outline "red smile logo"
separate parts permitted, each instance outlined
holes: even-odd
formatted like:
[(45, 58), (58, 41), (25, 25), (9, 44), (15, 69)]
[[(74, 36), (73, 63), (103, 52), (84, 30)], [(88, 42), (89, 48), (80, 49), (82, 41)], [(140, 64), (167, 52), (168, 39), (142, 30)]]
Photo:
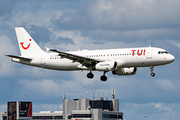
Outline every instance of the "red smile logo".
[[(30, 47), (30, 42), (27, 47), (24, 47), (23, 43), (24, 45), (24, 42), (19, 43), (21, 44), (22, 48), (26, 50)], [(31, 39), (28, 40), (31, 41)]]

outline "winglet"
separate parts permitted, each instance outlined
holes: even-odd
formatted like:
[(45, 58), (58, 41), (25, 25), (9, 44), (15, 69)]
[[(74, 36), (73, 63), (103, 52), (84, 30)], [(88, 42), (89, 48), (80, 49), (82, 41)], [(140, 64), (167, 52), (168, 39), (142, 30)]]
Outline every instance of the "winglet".
[(47, 47), (44, 48), (46, 48), (46, 52), (49, 52), (51, 50)]

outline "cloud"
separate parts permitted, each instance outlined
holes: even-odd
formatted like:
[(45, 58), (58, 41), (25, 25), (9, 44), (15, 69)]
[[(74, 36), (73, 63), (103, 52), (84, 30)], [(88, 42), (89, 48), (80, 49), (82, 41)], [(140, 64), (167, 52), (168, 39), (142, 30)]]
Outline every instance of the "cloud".
[(179, 87), (178, 84), (180, 84), (180, 82), (168, 80), (158, 80), (156, 81), (159, 86), (160, 87), (165, 90), (170, 91), (179, 91)]
[(24, 80), (20, 80), (19, 83), (22, 87), (26, 88), (27, 91), (31, 92), (35, 92), (39, 94), (48, 95), (57, 94), (57, 92), (59, 89), (58, 83), (57, 85), (53, 80), (44, 80), (36, 81)]
[[(105, 30), (130, 30), (145, 29), (170, 28), (170, 26), (179, 26), (178, 17), (179, 13), (177, 11), (179, 10), (177, 5), (180, 2), (176, 1), (174, 2), (166, 0), (167, 1), (156, 1), (152, 0), (147, 2), (147, 1), (134, 0), (128, 1), (116, 1), (118, 0), (110, 1), (95, 0), (91, 2), (89, 2), (88, 6), (85, 6), (86, 2), (80, 1), (83, 3), (79, 4), (79, 5), (77, 10), (68, 9), (64, 9), (63, 12), (64, 14), (59, 18), (51, 22), (56, 23), (53, 25), (62, 29), (77, 30), (81, 29), (86, 30), (102, 29)], [(166, 9), (171, 7), (171, 4), (175, 9)], [(67, 20), (69, 21), (63, 21), (67, 18), (71, 18)]]
[(170, 40), (169, 42), (174, 46), (179, 48), (180, 50), (180, 42), (178, 41)]
[(126, 103), (128, 102), (120, 104), (120, 111), (123, 111), (124, 113), (124, 119), (133, 119), (129, 116), (136, 116), (135, 120), (136, 119), (145, 119), (145, 116), (147, 116), (147, 119), (159, 120), (163, 120), (171, 117), (174, 119), (178, 119), (180, 115), (176, 114), (180, 112), (178, 108), (180, 104), (178, 103), (179, 104), (171, 103), (147, 103), (141, 104), (131, 103)]
[[(36, 111), (32, 111), (35, 113), (39, 113), (41, 111), (53, 111), (51, 112), (57, 111), (61, 111), (62, 110), (62, 106), (61, 108), (62, 104), (33, 104), (33, 109)], [(58, 106), (59, 106), (59, 107), (58, 108)]]
[[(31, 28), (33, 26), (42, 27), (50, 27), (51, 18), (52, 19), (57, 18), (61, 16), (62, 12), (61, 10), (54, 8), (48, 9), (50, 10), (43, 9), (38, 9), (45, 6), (44, 3), (36, 1), (37, 2), (24, 1), (19, 3), (18, 3), (14, 9), (11, 16), (7, 19), (9, 20), (4, 21), (4, 24), (6, 24), (12, 27), (12, 28), (17, 27), (22, 27)], [(48, 4), (48, 2), (44, 2), (47, 4)], [(18, 8), (22, 7), (21, 8), (21, 9)], [(21, 10), (22, 9), (24, 10)]]
[(69, 81), (65, 80), (61, 78), (54, 80), (49, 79), (35, 80), (19, 80), (18, 83), (24, 91), (22, 91), (22, 94), (24, 94), (24, 96), (29, 96), (27, 95), (36, 96), (40, 96), (45, 97), (49, 96), (54, 97), (58, 97), (62, 96), (63, 92), (64, 92), (69, 96), (74, 96), (74, 97), (79, 95), (79, 93), (75, 94), (74, 93), (74, 92), (78, 92), (81, 87), (81, 82), (75, 81), (77, 80)]
[(173, 109), (168, 106), (161, 103), (149, 103), (148, 106), (153, 106), (161, 111), (161, 110), (168, 111), (173, 111), (171, 110)]
[(4, 0), (0, 0), (0, 18), (3, 18), (5, 15), (6, 17), (11, 15), (11, 13), (15, 6), (17, 2), (17, 0), (10, 0), (6, 1)]
[(0, 54), (0, 74), (1, 72), (0, 76), (8, 76), (13, 74), (14, 73), (14, 69), (15, 69), (13, 64), (12, 63), (11, 58), (9, 58), (6, 56), (4, 55), (15, 54), (16, 52), (16, 50), (14, 45), (13, 45), (8, 37), (4, 35), (1, 35), (0, 38), (0, 49), (1, 47)]
[(1, 104), (0, 107), (0, 111), (6, 112), (3, 110), (7, 110), (7, 104)]

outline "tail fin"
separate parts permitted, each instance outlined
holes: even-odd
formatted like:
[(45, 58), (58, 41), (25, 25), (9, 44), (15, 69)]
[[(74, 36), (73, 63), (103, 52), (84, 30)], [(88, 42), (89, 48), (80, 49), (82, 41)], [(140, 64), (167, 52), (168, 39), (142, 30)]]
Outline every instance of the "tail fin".
[(22, 56), (24, 56), (38, 53), (42, 53), (44, 52), (37, 44), (27, 32), (23, 27), (17, 27), (19, 28), (15, 28), (16, 33), (17, 37), (20, 50)]

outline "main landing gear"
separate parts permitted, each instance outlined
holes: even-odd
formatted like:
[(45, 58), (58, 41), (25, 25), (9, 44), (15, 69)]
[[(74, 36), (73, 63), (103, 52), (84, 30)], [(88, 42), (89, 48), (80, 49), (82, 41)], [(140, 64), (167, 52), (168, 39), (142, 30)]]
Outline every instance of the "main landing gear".
[(104, 70), (104, 74), (100, 77), (101, 81), (105, 81), (103, 82), (107, 81), (107, 77), (105, 75), (106, 72)]
[[(104, 70), (104, 74), (100, 77), (101, 81), (105, 81), (103, 82), (107, 81), (107, 77), (105, 75), (106, 72)], [(87, 74), (87, 78), (88, 78), (92, 79), (94, 76), (94, 75), (91, 71)]]
[(91, 72), (90, 71), (87, 75), (88, 78), (92, 79), (94, 76), (95, 75)]
[(151, 71), (151, 74), (150, 74), (153, 78), (155, 76), (155, 72), (154, 74), (153, 71), (154, 66), (152, 66), (150, 67)]

